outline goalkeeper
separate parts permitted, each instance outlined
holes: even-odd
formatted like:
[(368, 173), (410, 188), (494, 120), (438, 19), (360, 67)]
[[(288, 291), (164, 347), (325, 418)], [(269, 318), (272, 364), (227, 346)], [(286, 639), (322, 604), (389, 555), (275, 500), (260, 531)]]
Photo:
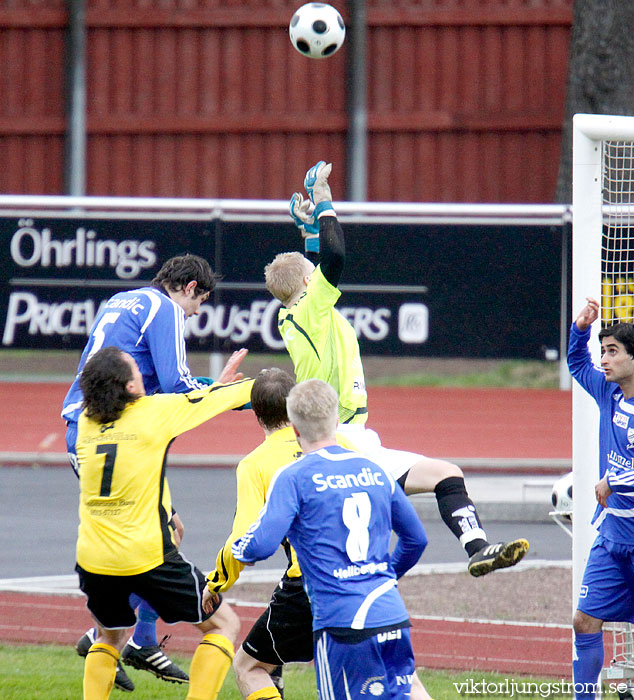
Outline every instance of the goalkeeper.
[[(322, 379), (335, 388), (339, 396), (339, 428), (358, 449), (389, 472), (407, 494), (435, 492), (441, 518), (460, 542), (469, 557), (468, 570), (475, 577), (516, 564), (528, 550), (530, 544), (524, 538), (505, 543), (489, 544), (475, 506), (468, 495), (462, 472), (456, 464), (418, 454), (383, 447), (376, 432), (365, 427), (368, 418), (367, 397), (358, 341), (351, 325), (334, 307), (340, 295), (338, 287), (345, 261), (345, 240), (333, 206), (328, 179), (332, 166), (321, 161), (307, 171), (304, 183), (309, 199), (296, 192), (291, 198), (290, 213), (305, 239), (306, 257), (298, 252), (280, 253), (265, 269), (266, 288), (282, 303), (278, 320), (279, 330), (293, 363), (298, 383), (313, 378)], [(315, 259), (316, 267), (308, 257)]]

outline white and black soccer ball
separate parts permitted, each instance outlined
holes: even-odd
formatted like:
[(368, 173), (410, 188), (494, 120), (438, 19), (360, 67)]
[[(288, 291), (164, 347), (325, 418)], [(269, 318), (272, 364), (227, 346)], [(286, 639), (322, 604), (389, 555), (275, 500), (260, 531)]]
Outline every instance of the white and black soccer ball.
[(572, 477), (572, 471), (556, 481), (553, 486), (552, 491), (552, 502), (554, 511), (563, 517), (570, 519), (571, 517), (573, 504), (572, 499), (573, 494), (572, 491), (573, 486)]
[(337, 52), (344, 42), (346, 30), (344, 22), (339, 12), (332, 6), (326, 3), (312, 2), (302, 6), (293, 14), (289, 26), (289, 33), (291, 42), (297, 51), (307, 57), (315, 59), (327, 58)]

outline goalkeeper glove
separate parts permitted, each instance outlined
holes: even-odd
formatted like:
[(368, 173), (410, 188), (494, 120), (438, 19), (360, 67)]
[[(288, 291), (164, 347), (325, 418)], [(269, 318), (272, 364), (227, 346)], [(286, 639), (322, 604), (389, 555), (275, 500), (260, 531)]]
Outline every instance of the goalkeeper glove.
[(304, 200), (303, 196), (299, 193), (294, 193), (291, 198), (289, 205), (289, 212), (295, 224), (300, 230), (304, 239), (305, 247), (305, 252), (319, 253), (319, 225), (311, 211), (312, 207), (310, 199)]
[[(320, 161), (307, 171), (304, 182), (304, 187), (312, 202), (316, 205), (323, 203), (327, 203), (331, 206), (322, 206), (321, 211), (332, 208), (332, 195), (327, 181), (332, 169), (332, 164), (326, 164), (325, 161)], [(313, 211), (313, 213), (316, 217), (320, 211), (316, 215)]]
[(214, 383), (214, 379), (210, 377), (205, 377), (199, 376), (201, 377), (194, 377), (195, 380), (199, 383), (205, 385), (211, 385)]

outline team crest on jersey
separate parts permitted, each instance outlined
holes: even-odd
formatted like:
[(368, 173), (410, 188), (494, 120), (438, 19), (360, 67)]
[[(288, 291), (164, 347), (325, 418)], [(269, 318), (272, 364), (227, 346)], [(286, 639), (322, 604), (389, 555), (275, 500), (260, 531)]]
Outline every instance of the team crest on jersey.
[[(628, 416), (619, 412), (615, 412), (613, 416), (613, 423), (619, 427), (623, 428), (627, 428), (629, 420)], [(628, 437), (629, 440), (629, 434)]]
[(634, 428), (628, 428), (627, 431), (627, 437), (628, 441), (627, 448), (628, 450), (633, 449), (634, 449)]

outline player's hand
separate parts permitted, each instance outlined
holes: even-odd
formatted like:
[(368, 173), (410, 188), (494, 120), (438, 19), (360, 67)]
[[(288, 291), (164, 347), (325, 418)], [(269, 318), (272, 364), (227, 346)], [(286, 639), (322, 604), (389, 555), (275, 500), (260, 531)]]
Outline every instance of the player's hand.
[(607, 475), (595, 485), (595, 492), (596, 498), (598, 502), (602, 507), (607, 508), (607, 500), (608, 496), (612, 493), (612, 490), (608, 484)]
[(575, 321), (577, 328), (581, 331), (586, 331), (598, 317), (599, 313), (599, 302), (592, 298), (587, 296), (587, 304), (579, 313)]
[(184, 535), (185, 530), (184, 525), (178, 513), (174, 512), (171, 519), (169, 524), (173, 531), (174, 535), (174, 539), (177, 546), (180, 546)]
[(304, 183), (304, 187), (312, 202), (316, 205), (321, 202), (326, 201), (332, 202), (332, 195), (327, 181), (332, 169), (332, 164), (324, 161), (319, 161), (306, 172)]
[(310, 199), (305, 200), (299, 192), (294, 192), (289, 203), (289, 212), (295, 224), (301, 231), (304, 238), (311, 235), (319, 235), (319, 227), (312, 213), (313, 207)]
[(211, 593), (207, 585), (203, 591), (202, 606), (203, 610), (207, 613), (212, 613), (214, 605), (218, 603), (219, 598), (218, 594)]
[(224, 384), (239, 380), (244, 377), (243, 373), (237, 371), (240, 364), (244, 358), (248, 353), (248, 349), (243, 348), (233, 353), (227, 361), (217, 380), (218, 383)]

